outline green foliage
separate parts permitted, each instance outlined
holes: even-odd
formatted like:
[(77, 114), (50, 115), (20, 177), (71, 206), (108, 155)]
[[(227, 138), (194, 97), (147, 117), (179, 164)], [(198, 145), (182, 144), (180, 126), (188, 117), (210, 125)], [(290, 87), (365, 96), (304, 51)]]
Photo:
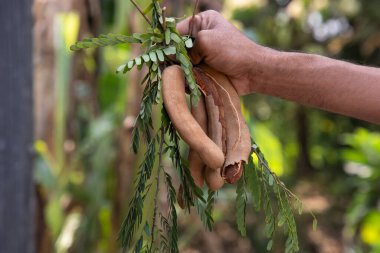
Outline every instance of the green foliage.
[(377, 204), (379, 193), (380, 165), (380, 160), (378, 156), (380, 149), (380, 134), (375, 132), (371, 132), (363, 128), (359, 128), (353, 133), (343, 135), (343, 142), (348, 146), (342, 150), (341, 154), (345, 163), (345, 169), (349, 176), (348, 181), (352, 187), (356, 190), (352, 197), (345, 216), (345, 230), (348, 237), (355, 241), (359, 241), (355, 236), (357, 230), (360, 232), (360, 242), (361, 241), (371, 246), (375, 253), (378, 246), (380, 225), (380, 217)]
[(163, 252), (172, 252), (174, 253), (179, 252), (178, 247), (178, 242), (177, 244), (178, 239), (177, 222), (177, 215), (175, 206), (176, 200), (176, 192), (171, 182), (172, 182), (171, 178), (169, 174), (165, 173), (165, 183), (167, 187), (169, 204), (168, 219), (169, 222), (170, 220), (170, 226), (165, 226), (167, 234), (169, 235), (169, 247)]
[(145, 161), (141, 164), (138, 176), (135, 182), (135, 193), (129, 205), (130, 207), (127, 216), (123, 222), (119, 237), (121, 241), (123, 248), (130, 247), (134, 236), (135, 231), (142, 222), (143, 210), (144, 204), (144, 200), (146, 195), (145, 190), (146, 192), (147, 181), (151, 178), (152, 171), (154, 164), (156, 152), (156, 138), (153, 138), (148, 146), (148, 150), (145, 155)]
[[(246, 234), (245, 219), (247, 203), (247, 191), (251, 193), (254, 208), (258, 211), (263, 210), (265, 217), (265, 234), (269, 240), (267, 247), (268, 251), (272, 249), (276, 227), (283, 227), (284, 233), (287, 237), (285, 248), (285, 252), (295, 252), (299, 251), (297, 229), (291, 205), (293, 202), (301, 215), (302, 212), (302, 203), (298, 197), (292, 193), (269, 167), (267, 162), (263, 154), (260, 150), (256, 143), (252, 141), (253, 145), (251, 150), (252, 154), (245, 168), (243, 176), (238, 183), (236, 191), (236, 220), (238, 229), (244, 237)], [(257, 157), (257, 166), (255, 166), (252, 155)], [(316, 229), (316, 220), (313, 214), (311, 213), (314, 217), (313, 228)]]
[(79, 41), (69, 48), (73, 51), (77, 51), (83, 49), (95, 48), (120, 44), (131, 43), (141, 43), (141, 41), (137, 38), (140, 37), (136, 34), (132, 36), (128, 36), (119, 34), (110, 34), (112, 33), (105, 35), (101, 35), (97, 38), (87, 38), (81, 41)]
[(206, 203), (202, 202), (203, 201), (198, 201), (194, 203), (199, 216), (200, 216), (201, 221), (204, 226), (204, 228), (208, 230), (208, 231), (212, 231), (213, 227), (214, 220), (212, 216), (213, 206), (214, 205), (216, 192), (214, 191), (209, 190), (207, 198)]
[(236, 199), (236, 220), (238, 229), (240, 232), (242, 236), (246, 236), (246, 228), (245, 221), (246, 213), (247, 199), (245, 187), (246, 182), (245, 181), (245, 176), (243, 175), (240, 179), (237, 184), (236, 193), (237, 194)]
[[(127, 43), (140, 43), (145, 52), (117, 68), (117, 72), (126, 73), (136, 66), (140, 71), (144, 65), (149, 69), (143, 80), (144, 89), (139, 114), (136, 119), (132, 135), (132, 150), (137, 153), (141, 145), (139, 140), (143, 139), (147, 149), (134, 182), (135, 192), (129, 203), (129, 210), (121, 228), (119, 238), (124, 250), (134, 248), (134, 252), (179, 252), (178, 245), (178, 237), (176, 203), (177, 196), (170, 176), (162, 165), (162, 158), (164, 154), (168, 154), (176, 171), (183, 189), (182, 196), (186, 210), (190, 212), (191, 207), (195, 207), (206, 229), (211, 230), (213, 224), (212, 211), (216, 192), (209, 191), (206, 200), (203, 195), (203, 191), (196, 186), (190, 173), (187, 161), (181, 156), (180, 145), (180, 137), (169, 118), (163, 106), (161, 112), (161, 125), (157, 133), (154, 128), (152, 118), (153, 107), (162, 103), (161, 94), (162, 71), (167, 66), (177, 62), (183, 69), (191, 95), (192, 103), (197, 104), (200, 96), (200, 92), (193, 75), (191, 62), (186, 50), (194, 45), (192, 41), (188, 36), (180, 36), (177, 31), (175, 19), (165, 17), (157, 1), (153, 0), (150, 5), (141, 13), (152, 26), (144, 33), (125, 36), (112, 34), (81, 41), (72, 46), (72, 50)], [(268, 251), (272, 248), (274, 234), (277, 222), (279, 226), (284, 226), (284, 230), (288, 237), (286, 245), (286, 252), (294, 252), (298, 250), (298, 241), (295, 223), (290, 204), (291, 199), (299, 200), (290, 192), (270, 169), (259, 149), (254, 143), (251, 151), (259, 158), (258, 167), (254, 166), (252, 159), (250, 159), (243, 177), (239, 180), (236, 191), (236, 219), (238, 228), (242, 235), (246, 235), (246, 229), (245, 220), (248, 196), (246, 192), (251, 192), (255, 202), (255, 208), (264, 210), (266, 223), (265, 232), (270, 240), (267, 247)], [(152, 177), (157, 156), (159, 161), (156, 172), (156, 189), (154, 201), (154, 210), (151, 224), (145, 217), (144, 212), (148, 194), (152, 191)], [(158, 205), (157, 200), (160, 189), (159, 185), (161, 173), (163, 173), (168, 202), (168, 209), (165, 215)], [(176, 62), (169, 57), (175, 54)], [(151, 20), (144, 15), (151, 13)], [(135, 233), (142, 230), (142, 234)], [(159, 216), (160, 223), (156, 222)]]

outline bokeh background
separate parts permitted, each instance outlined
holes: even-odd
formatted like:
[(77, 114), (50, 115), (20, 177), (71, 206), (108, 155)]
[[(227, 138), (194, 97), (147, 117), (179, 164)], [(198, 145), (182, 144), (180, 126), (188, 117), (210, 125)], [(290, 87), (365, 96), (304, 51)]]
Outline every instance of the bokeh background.
[[(33, 31), (34, 41), (33, 55), (34, 69), (34, 122), (36, 159), (34, 169), (36, 209), (35, 215), (36, 227), (35, 242), (36, 252), (51, 253), (121, 252), (116, 238), (132, 192), (133, 177), (141, 160), (141, 156), (130, 153), (131, 131), (141, 98), (140, 73), (135, 72), (125, 75), (115, 74), (115, 68), (140, 52), (138, 47), (128, 45), (71, 53), (68, 47), (78, 39), (110, 32), (128, 34), (144, 31), (147, 25), (128, 0), (35, 0), (33, 5), (34, 27)], [(272, 168), (304, 202), (306, 209), (315, 212), (319, 222), (318, 231), (312, 232), (312, 218), (307, 214), (297, 216), (301, 253), (380, 253), (380, 127), (362, 121), (309, 108), (268, 96), (253, 94), (242, 98), (244, 112), (254, 139), (260, 145)], [(250, 38), (260, 44), (282, 50), (315, 53), (366, 65), (380, 66), (380, 0), (228, 0), (222, 1), (200, 0), (199, 10), (214, 9), (220, 11)], [(240, 237), (235, 224), (234, 187), (227, 187), (219, 193), (214, 213), (215, 231), (211, 233), (205, 231), (195, 214), (186, 214), (179, 209), (180, 243), (181, 252), (235, 253), (254, 252), (266, 252), (266, 239), (263, 232), (263, 215), (249, 207), (247, 217), (248, 237)], [(195, 0), (168, 0), (163, 2), (171, 16), (182, 18), (191, 14)], [(283, 252), (284, 237), (277, 233), (273, 253)], [(150, 0), (138, 0), (139, 5), (146, 7)], [(164, 165), (169, 168), (170, 164), (167, 160)]]

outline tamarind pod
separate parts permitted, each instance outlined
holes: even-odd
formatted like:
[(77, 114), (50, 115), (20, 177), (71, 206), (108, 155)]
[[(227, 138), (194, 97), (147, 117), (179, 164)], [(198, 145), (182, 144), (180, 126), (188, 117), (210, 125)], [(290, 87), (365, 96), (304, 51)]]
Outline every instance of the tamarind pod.
[(251, 140), (249, 130), (241, 112), (240, 99), (230, 80), (223, 74), (213, 69), (206, 65), (202, 65), (201, 67), (214, 84), (217, 89), (223, 104), (225, 118), (224, 122), (227, 135), (226, 140), (226, 154), (225, 152), (226, 159), (222, 171), (222, 175), (228, 183), (235, 183), (240, 179), (244, 166), (248, 159), (251, 149)]
[(221, 174), (221, 168), (216, 169), (212, 169), (208, 167), (206, 167), (204, 177), (205, 175), (205, 180), (207, 185), (210, 190), (215, 191), (216, 191), (223, 187), (225, 181)]
[[(204, 177), (205, 165), (197, 152), (192, 149), (190, 149), (188, 154), (189, 168), (191, 175), (193, 178), (195, 183), (198, 187), (202, 188), (204, 184)], [(207, 117), (205, 105), (204, 98), (205, 97), (201, 96), (197, 106), (192, 105), (191, 109), (191, 113), (195, 119), (201, 127), (204, 132), (207, 133)], [(177, 201), (180, 207), (184, 210), (185, 206), (183, 196), (183, 187), (184, 186), (180, 185), (177, 196)]]
[(208, 129), (209, 137), (220, 147), (221, 147), (224, 154), (226, 153), (226, 130), (224, 126), (225, 124), (223, 102), (220, 97), (217, 89), (212, 81), (201, 68), (197, 67), (193, 67), (193, 72), (198, 85), (202, 90), (205, 95), (206, 109), (208, 117)]
[(164, 105), (173, 124), (182, 138), (190, 147), (192, 149), (197, 152), (206, 165), (211, 168), (218, 168), (224, 165), (224, 155), (222, 151), (205, 133), (191, 114), (187, 106), (185, 92), (185, 81), (184, 74), (180, 66), (173, 65), (164, 70), (162, 77), (162, 92)]
[[(204, 183), (204, 172), (205, 164), (199, 155), (195, 150), (191, 149), (189, 151), (188, 157), (189, 165), (189, 169), (196, 185), (201, 188), (203, 187)], [(202, 129), (207, 135), (207, 115), (205, 105), (204, 96), (201, 96), (197, 106), (192, 106), (191, 109), (191, 113)]]
[[(205, 101), (208, 118), (208, 132), (210, 137), (219, 147), (223, 147), (223, 142), (222, 131), (223, 133), (222, 125), (219, 120), (220, 112), (218, 107), (215, 103), (212, 95), (210, 95), (205, 97)], [(205, 179), (208, 186), (210, 190), (215, 191), (223, 187), (224, 183), (224, 180), (221, 174), (221, 168), (214, 169), (207, 167), (205, 171)]]
[(223, 147), (223, 129), (222, 125), (219, 120), (220, 114), (220, 112), (218, 106), (216, 106), (214, 102), (214, 98), (211, 96), (206, 96), (205, 99), (208, 118), (208, 132), (209, 136), (215, 143), (217, 145), (220, 147)]

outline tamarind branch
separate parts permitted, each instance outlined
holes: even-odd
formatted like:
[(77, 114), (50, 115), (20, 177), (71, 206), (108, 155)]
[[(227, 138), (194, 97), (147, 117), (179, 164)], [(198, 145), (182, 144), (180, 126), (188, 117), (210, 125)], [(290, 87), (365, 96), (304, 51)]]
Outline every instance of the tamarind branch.
[(196, 3), (195, 3), (192, 15), (191, 21), (189, 23), (189, 36), (193, 35), (192, 34), (193, 27), (194, 23), (194, 19), (195, 15), (199, 2), (199, 0), (196, 0)]

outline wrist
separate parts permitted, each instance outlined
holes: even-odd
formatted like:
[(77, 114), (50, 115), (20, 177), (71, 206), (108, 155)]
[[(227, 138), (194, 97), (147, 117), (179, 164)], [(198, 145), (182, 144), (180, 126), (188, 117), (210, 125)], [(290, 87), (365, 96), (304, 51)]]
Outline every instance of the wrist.
[(278, 67), (281, 63), (287, 61), (281, 60), (285, 57), (285, 53), (266, 47), (259, 45), (253, 43), (252, 47), (250, 51), (251, 52), (249, 59), (248, 68), (249, 82), (249, 86), (250, 92), (255, 93), (267, 93), (274, 78), (278, 74), (276, 74)]

